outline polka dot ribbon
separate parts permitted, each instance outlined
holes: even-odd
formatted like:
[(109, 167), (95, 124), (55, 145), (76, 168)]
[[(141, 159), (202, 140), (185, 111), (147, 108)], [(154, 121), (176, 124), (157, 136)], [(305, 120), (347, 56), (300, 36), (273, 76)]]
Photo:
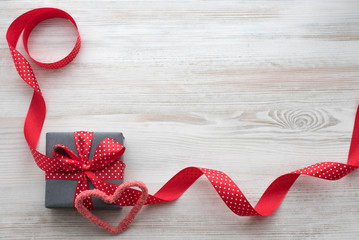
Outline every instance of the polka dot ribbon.
[[(34, 93), (25, 122), (24, 131), (26, 140), (39, 167), (49, 172), (45, 175), (49, 179), (55, 176), (62, 179), (73, 177), (80, 180), (76, 193), (87, 188), (85, 179), (91, 179), (95, 186), (108, 194), (112, 194), (118, 186), (101, 180), (113, 178), (108, 173), (116, 173), (111, 168), (109, 172), (103, 170), (101, 164), (107, 164), (110, 160), (100, 155), (100, 149), (106, 150), (108, 154), (115, 153), (116, 158), (125, 150), (120, 145), (107, 138), (96, 150), (98, 153), (93, 160), (86, 160), (88, 155), (88, 148), (91, 141), (86, 144), (87, 140), (93, 134), (88, 132), (78, 132), (74, 134), (75, 140), (80, 147), (79, 156), (77, 156), (64, 146), (60, 145), (55, 146), (54, 153), (57, 162), (36, 151), (38, 141), (44, 121), (46, 110), (44, 100), (29, 62), (16, 49), (16, 43), (22, 32), (25, 49), (28, 54), (27, 39), (32, 29), (40, 22), (46, 19), (58, 17), (70, 20), (77, 29), (76, 23), (70, 15), (61, 10), (52, 8), (41, 8), (27, 12), (16, 19), (9, 28), (7, 34), (7, 40), (17, 70), (22, 79), (33, 89)], [(250, 204), (238, 186), (224, 173), (220, 171), (197, 167), (189, 167), (182, 170), (173, 177), (156, 193), (148, 196), (146, 204), (153, 204), (172, 201), (180, 197), (197, 179), (203, 175), (207, 178), (218, 194), (231, 211), (240, 216), (267, 216), (274, 212), (278, 207), (293, 184), (301, 174), (326, 180), (338, 180), (355, 170), (359, 167), (359, 115), (357, 111), (349, 154), (347, 163), (331, 162), (321, 162), (283, 175), (274, 180), (267, 189), (254, 207)], [(115, 203), (122, 206), (133, 206), (141, 196), (141, 191), (129, 188), (125, 190)], [(30, 58), (37, 64), (46, 68), (59, 68), (71, 62), (78, 52), (80, 47), (80, 35), (71, 53), (63, 59), (54, 63), (42, 63)], [(65, 168), (74, 171), (63, 175), (58, 172)], [(117, 175), (121, 174), (125, 166), (119, 163)]]

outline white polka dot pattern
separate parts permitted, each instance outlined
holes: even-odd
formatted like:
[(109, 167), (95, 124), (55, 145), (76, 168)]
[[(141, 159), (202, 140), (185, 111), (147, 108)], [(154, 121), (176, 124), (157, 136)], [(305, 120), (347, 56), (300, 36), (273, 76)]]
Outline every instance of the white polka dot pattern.
[(356, 169), (358, 167), (347, 165), (347, 164), (332, 162), (321, 162), (323, 163), (318, 163), (302, 169), (292, 172), (301, 174), (329, 180), (337, 180), (343, 177)]
[(16, 69), (21, 78), (35, 91), (40, 93), (40, 89), (37, 82), (32, 69), (28, 61), (24, 58), (22, 54), (12, 47), (10, 45), (10, 49), (15, 65)]

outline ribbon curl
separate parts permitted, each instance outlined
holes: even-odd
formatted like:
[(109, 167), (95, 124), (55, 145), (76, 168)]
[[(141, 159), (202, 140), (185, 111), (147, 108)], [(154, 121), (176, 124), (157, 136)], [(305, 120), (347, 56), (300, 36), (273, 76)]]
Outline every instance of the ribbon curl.
[[(272, 214), (278, 207), (293, 184), (300, 175), (306, 175), (327, 180), (337, 180), (345, 176), (359, 167), (359, 111), (357, 111), (349, 155), (347, 164), (335, 162), (322, 162), (283, 175), (274, 180), (264, 193), (254, 208), (250, 203), (249, 203), (242, 192), (234, 182), (224, 173), (220, 171), (197, 167), (189, 167), (184, 169), (179, 172), (164, 185), (156, 194), (148, 196), (146, 204), (153, 204), (172, 201), (180, 197), (200, 176), (205, 175), (229, 209), (236, 214), (242, 216), (266, 216)], [(26, 140), (37, 163), (44, 162), (52, 166), (56, 163), (51, 161), (48, 157), (36, 151), (37, 144), (45, 118), (46, 108), (44, 100), (34, 74), (28, 61), (16, 49), (16, 44), (21, 33), (24, 31), (23, 38), (25, 49), (29, 55), (27, 47), (27, 39), (31, 31), (37, 24), (45, 19), (59, 17), (70, 20), (77, 29), (76, 23), (70, 15), (60, 9), (48, 8), (40, 8), (28, 12), (17, 18), (10, 26), (6, 35), (10, 50), (17, 70), (21, 78), (33, 89), (34, 93), (25, 122), (24, 133)], [(55, 161), (61, 161), (66, 166), (71, 167), (75, 170), (81, 170), (79, 182), (84, 183), (87, 178), (91, 179), (97, 189), (106, 189), (109, 194), (113, 193), (118, 185), (96, 181), (96, 173), (93, 171), (98, 164), (89, 162), (85, 163), (86, 156), (86, 152), (80, 151), (79, 158), (63, 147), (74, 162), (70, 165), (60, 157)], [(33, 59), (36, 64), (46, 68), (59, 68), (71, 62), (78, 52), (81, 44), (79, 33), (77, 41), (74, 48), (68, 56), (58, 62), (52, 63), (41, 63)], [(134, 189), (127, 189), (115, 203), (122, 206), (133, 206), (141, 196), (141, 192)]]

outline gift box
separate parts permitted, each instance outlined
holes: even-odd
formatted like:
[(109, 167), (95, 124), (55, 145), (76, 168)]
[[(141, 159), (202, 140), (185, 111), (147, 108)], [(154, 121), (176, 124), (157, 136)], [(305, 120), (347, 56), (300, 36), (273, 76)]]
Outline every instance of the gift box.
[[(46, 179), (45, 203), (45, 207), (50, 208), (73, 208), (74, 196), (78, 182), (78, 179)], [(53, 157), (53, 147), (60, 144), (65, 146), (77, 155), (79, 151), (74, 140), (74, 132), (48, 132), (46, 135), (46, 156)], [(124, 138), (122, 133), (118, 132), (95, 132), (91, 133), (92, 139), (90, 142), (90, 150), (87, 157), (89, 160), (93, 159), (96, 148), (105, 138), (109, 137), (122, 145)], [(92, 199), (93, 208), (97, 209), (116, 208), (121, 208), (120, 206), (112, 204), (108, 204), (97, 198)], [(123, 183), (123, 180), (119, 179), (106, 179), (105, 181), (119, 185)], [(88, 180), (89, 189), (94, 189), (94, 186), (90, 180)], [(117, 160), (122, 162), (122, 157)]]

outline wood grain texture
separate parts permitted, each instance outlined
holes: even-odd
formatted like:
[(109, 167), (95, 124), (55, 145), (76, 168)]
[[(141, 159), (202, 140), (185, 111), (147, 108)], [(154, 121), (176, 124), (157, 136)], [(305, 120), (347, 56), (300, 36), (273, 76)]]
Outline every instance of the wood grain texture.
[[(0, 79), (1, 83), (0, 92), (0, 239), (109, 239), (114, 237), (95, 227), (72, 210), (52, 210), (44, 208), (44, 176), (34, 163), (23, 137), (22, 129), (32, 92), (16, 73), (5, 39), (6, 28), (19, 15), (30, 9), (47, 6), (61, 8), (70, 13), (78, 24), (83, 41), (81, 52), (70, 65), (58, 70), (47, 70), (32, 65), (47, 103), (48, 112), (38, 149), (45, 152), (45, 132), (82, 130), (105, 131), (122, 131), (126, 138), (125, 160), (127, 164), (125, 180), (143, 180), (152, 194), (176, 172), (190, 165), (216, 169), (226, 172), (241, 188), (251, 203), (255, 204), (268, 185), (279, 175), (321, 161), (346, 162), (359, 92), (359, 1), (353, 0), (197, 1), (94, 1), (68, 0), (58, 1), (0, 0)], [(359, 235), (358, 222), (359, 173), (355, 172), (339, 181), (332, 182), (303, 177), (296, 182), (277, 212), (268, 217), (239, 217), (230, 212), (206, 180), (202, 177), (177, 202), (144, 208), (127, 231), (115, 238), (134, 239), (354, 239)], [(30, 38), (30, 51), (37, 60), (50, 61), (63, 57), (71, 48), (76, 38), (73, 26), (64, 20), (53, 19), (43, 23), (35, 29)], [(114, 211), (96, 211), (116, 223), (124, 215)]]

